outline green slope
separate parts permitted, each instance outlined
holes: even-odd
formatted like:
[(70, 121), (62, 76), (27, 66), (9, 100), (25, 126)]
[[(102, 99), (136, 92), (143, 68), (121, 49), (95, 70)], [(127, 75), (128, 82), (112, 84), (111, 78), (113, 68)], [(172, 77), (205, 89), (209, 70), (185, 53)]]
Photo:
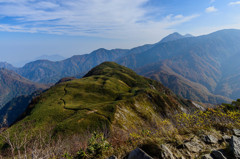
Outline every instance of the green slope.
[(163, 118), (170, 117), (174, 114), (183, 110), (188, 111), (194, 108), (190, 101), (186, 101), (177, 97), (168, 89), (158, 82), (140, 76), (131, 70), (112, 62), (105, 62), (94, 68), (86, 75), (81, 79), (77, 79), (57, 84), (41, 95), (35, 104), (29, 106), (26, 117), (10, 128), (10, 131), (15, 129), (21, 124), (30, 122), (32, 126), (30, 131), (33, 131), (41, 129), (52, 129), (56, 133), (72, 134), (77, 133), (86, 133), (86, 131), (99, 130), (119, 128), (124, 130), (135, 129), (144, 126), (151, 126)]

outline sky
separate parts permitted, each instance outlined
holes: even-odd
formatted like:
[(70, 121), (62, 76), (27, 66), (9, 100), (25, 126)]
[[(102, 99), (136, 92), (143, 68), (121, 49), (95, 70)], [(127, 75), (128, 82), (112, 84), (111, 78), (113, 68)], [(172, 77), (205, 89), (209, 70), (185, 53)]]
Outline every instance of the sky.
[(0, 0), (0, 61), (5, 61), (19, 66), (42, 55), (50, 55), (57, 54), (66, 57), (88, 53), (99, 48), (104, 48), (108, 49), (121, 48), (127, 49), (146, 44), (156, 43), (169, 34), (175, 32), (185, 34), (189, 33), (196, 36), (206, 34), (223, 29), (240, 29), (240, 1), (236, 0)]

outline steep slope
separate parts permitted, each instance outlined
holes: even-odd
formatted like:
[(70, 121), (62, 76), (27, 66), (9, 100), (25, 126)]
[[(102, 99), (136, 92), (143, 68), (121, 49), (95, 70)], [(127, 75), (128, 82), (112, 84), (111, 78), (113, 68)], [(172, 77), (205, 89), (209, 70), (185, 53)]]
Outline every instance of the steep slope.
[(209, 92), (209, 90), (204, 86), (198, 83), (194, 82), (191, 81), (176, 73), (170, 68), (163, 63), (157, 63), (149, 65), (138, 69), (137, 72), (138, 73), (145, 76), (158, 81), (165, 84), (165, 86), (169, 88), (175, 93), (187, 99), (192, 99), (190, 100), (206, 103), (230, 103), (232, 100), (226, 97), (218, 95), (215, 95)]
[(5, 69), (1, 68), (0, 71), (0, 107), (1, 107), (13, 98), (22, 95), (27, 95), (32, 93), (37, 90), (42, 90), (48, 88), (48, 86), (42, 84), (38, 84), (30, 81), (24, 78), (12, 71)]
[(38, 91), (29, 95), (25, 95), (19, 96), (15, 98), (14, 98), (0, 109), (0, 123), (3, 125), (0, 125), (0, 128), (3, 127), (11, 126), (13, 123), (17, 121), (26, 110), (27, 108), (34, 98), (35, 98), (42, 92)]
[(105, 61), (113, 61), (119, 57), (123, 56), (127, 51), (127, 50), (120, 49), (110, 50), (102, 49), (98, 49), (98, 50), (91, 52), (93, 53), (82, 55), (77, 55), (62, 61), (55, 62), (46, 60), (40, 60), (28, 63), (23, 67), (17, 70), (17, 74), (18, 73), (24, 77), (36, 82), (45, 83), (54, 83), (61, 79), (61, 78), (71, 76), (76, 76), (76, 75), (85, 73), (97, 65)]
[[(202, 88), (207, 87), (207, 91), (212, 94), (226, 96), (230, 98), (234, 98), (238, 96), (237, 95), (239, 87), (234, 87), (238, 83), (234, 82), (238, 80), (240, 76), (236, 76), (239, 71), (240, 65), (235, 61), (240, 52), (240, 30), (223, 30), (207, 35), (197, 37), (185, 38), (163, 43), (156, 44), (150, 49), (146, 51), (136, 55), (130, 55), (118, 60), (117, 63), (124, 65), (128, 67), (136, 70), (142, 67), (146, 68), (144, 69), (150, 70), (152, 64), (157, 63), (161, 66), (163, 64), (168, 67), (158, 67), (164, 70), (152, 70), (152, 72), (161, 71), (168, 72), (168, 70), (163, 69), (169, 68), (182, 79), (186, 79), (192, 82), (202, 85)], [(194, 92), (190, 86), (187, 94)], [(162, 81), (164, 85), (169, 86), (168, 81)], [(143, 76), (145, 71), (140, 71)], [(148, 71), (148, 77), (152, 76)], [(206, 100), (203, 102), (211, 102)], [(233, 65), (235, 67), (229, 67)], [(226, 75), (230, 73), (230, 76)], [(197, 94), (193, 95), (197, 97)], [(150, 66), (148, 69), (146, 67)], [(184, 95), (183, 97), (188, 97)], [(202, 93), (204, 90), (202, 89)]]
[(94, 68), (81, 79), (74, 80), (60, 83), (51, 88), (40, 96), (35, 105), (31, 105), (28, 109), (26, 117), (11, 128), (12, 130), (19, 125), (30, 121), (33, 126), (31, 130), (43, 129), (48, 128), (48, 129), (52, 128), (55, 133), (59, 133), (70, 134), (78, 132), (79, 133), (86, 133), (86, 130), (107, 129), (111, 130), (116, 128), (124, 130), (135, 129), (145, 126), (151, 126), (166, 117), (170, 118), (173, 114), (184, 111), (190, 111), (195, 109), (194, 105), (189, 101), (179, 98), (168, 89), (158, 82), (140, 76), (131, 70), (112, 62), (105, 62)]

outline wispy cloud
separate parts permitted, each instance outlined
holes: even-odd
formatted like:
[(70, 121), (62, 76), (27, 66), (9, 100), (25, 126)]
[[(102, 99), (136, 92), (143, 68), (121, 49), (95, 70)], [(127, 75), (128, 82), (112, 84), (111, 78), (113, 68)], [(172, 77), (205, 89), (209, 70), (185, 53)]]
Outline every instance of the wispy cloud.
[(213, 3), (217, 0), (210, 0), (210, 3)]
[[(149, 13), (155, 12), (159, 12), (159, 8), (151, 9), (144, 6), (149, 0), (94, 0), (50, 0), (46, 1), (24, 0), (0, 0), (0, 17), (5, 18), (11, 18), (10, 22), (6, 23), (0, 21), (0, 31), (19, 32), (33, 32), (31, 33), (40, 32), (54, 34), (82, 35), (87, 36), (108, 37), (113, 38), (117, 37), (124, 38), (128, 38), (132, 35), (141, 36), (151, 36), (159, 32), (168, 31), (172, 27), (191, 20), (192, 19), (197, 17), (199, 15), (189, 15), (185, 16), (180, 14), (178, 15), (169, 15), (162, 18), (151, 17)], [(210, 12), (217, 9), (209, 7)]]
[(219, 11), (213, 6), (211, 6), (207, 8), (206, 7), (205, 12), (210, 13)]
[(229, 5), (240, 5), (240, 1), (236, 1), (234, 2), (230, 2)]

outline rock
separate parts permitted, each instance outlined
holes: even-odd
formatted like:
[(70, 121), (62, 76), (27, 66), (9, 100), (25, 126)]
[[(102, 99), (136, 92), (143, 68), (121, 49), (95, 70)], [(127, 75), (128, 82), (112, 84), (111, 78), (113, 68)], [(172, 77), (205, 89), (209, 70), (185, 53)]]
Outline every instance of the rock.
[(162, 151), (161, 153), (161, 157), (164, 159), (174, 159), (172, 152), (170, 151), (166, 145), (162, 145), (160, 146)]
[(136, 148), (136, 149), (130, 152), (127, 158), (128, 159), (154, 159), (142, 150), (140, 148)]
[(215, 159), (228, 159), (219, 151), (215, 150), (211, 152), (211, 156)]
[(203, 147), (202, 145), (195, 142), (191, 142), (193, 141), (189, 142), (188, 142), (183, 145), (191, 152), (197, 153), (201, 151)]
[(211, 154), (206, 154), (202, 156), (201, 159), (214, 159), (209, 155)]
[(226, 142), (230, 142), (231, 138), (231, 137), (227, 135), (223, 135), (225, 136), (222, 136), (222, 139)]
[(107, 159), (117, 159), (117, 157), (113, 155), (114, 156), (111, 156)]
[(230, 147), (232, 151), (234, 157), (236, 158), (240, 158), (240, 139), (238, 137), (234, 136), (232, 136), (230, 142)]
[(233, 129), (233, 131), (234, 135), (240, 137), (240, 129)]
[(203, 141), (208, 144), (214, 144), (218, 143), (218, 139), (216, 138), (212, 135), (206, 135), (203, 137)]

